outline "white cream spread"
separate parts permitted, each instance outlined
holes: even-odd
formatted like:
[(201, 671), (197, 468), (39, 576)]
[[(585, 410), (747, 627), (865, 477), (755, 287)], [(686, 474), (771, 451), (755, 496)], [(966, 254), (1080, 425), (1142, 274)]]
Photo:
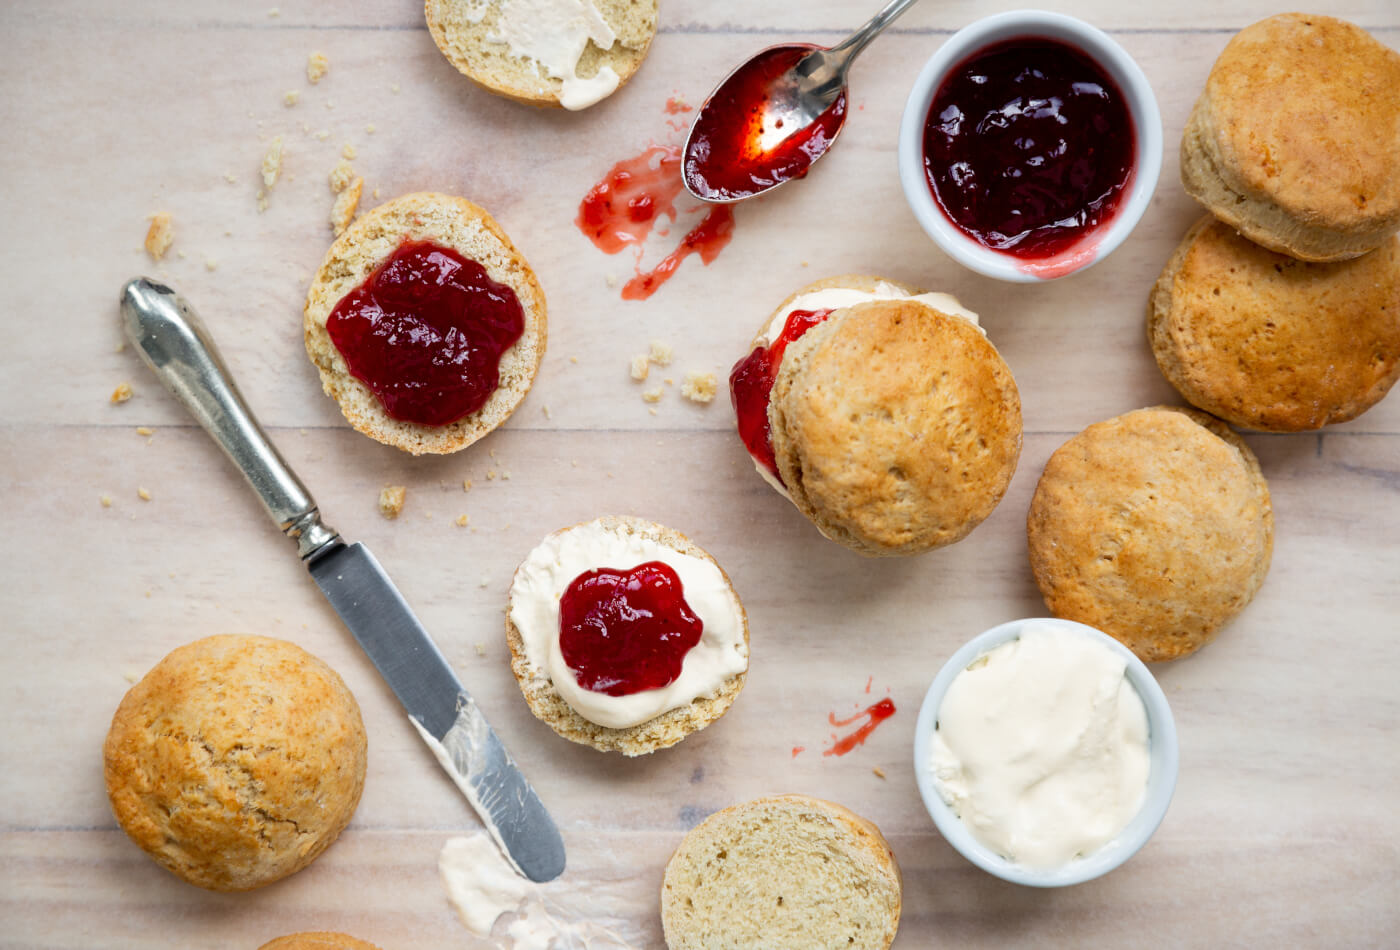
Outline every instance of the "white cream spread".
[(1029, 622), (1018, 637), (980, 656), (953, 680), (939, 708), (931, 764), (939, 794), (983, 845), (1028, 868), (1053, 869), (1088, 855), (1113, 839), (1137, 813), (1144, 801), (1150, 766), (1147, 715), (1142, 700), (1125, 675), (1126, 660), (1107, 646), (1073, 630), (1042, 622)]
[(440, 875), (449, 898), (466, 927), (479, 936), (488, 936), (496, 919), (502, 914), (519, 910), (528, 893), (529, 884), (505, 859), (494, 841), (487, 834), (478, 834), (468, 837), (455, 837), (448, 840), (440, 853), (438, 865)]
[[(656, 541), (593, 521), (551, 535), (529, 554), (512, 581), (510, 620), (520, 632), (530, 664), (546, 672), (559, 695), (581, 716), (604, 727), (621, 728), (637, 725), (671, 709), (683, 707), (700, 697), (714, 695), (727, 679), (747, 669), (748, 652), (741, 604), (719, 568), (709, 560), (681, 553)], [(603, 567), (626, 571), (650, 561), (660, 561), (673, 568), (680, 580), (686, 602), (703, 623), (702, 639), (685, 655), (680, 675), (666, 686), (619, 697), (583, 689), (562, 657), (560, 646), (560, 600), (571, 582), (582, 573)]]
[[(981, 329), (977, 314), (965, 308), (951, 295), (939, 293), (911, 294), (899, 287), (884, 281), (878, 281), (873, 291), (845, 288), (827, 288), (799, 295), (782, 308), (770, 322), (761, 339), (763, 345), (768, 346), (778, 338), (792, 313), (802, 311), (836, 310), (871, 301), (901, 299), (912, 299), (949, 315), (962, 317)], [(791, 497), (777, 477), (762, 463), (751, 456), (755, 468), (767, 483), (790, 501)]]
[[(578, 110), (591, 106), (615, 91), (621, 79), (610, 66), (602, 66), (592, 78), (582, 78), (577, 73), (578, 62), (590, 40), (601, 49), (610, 49), (618, 38), (590, 0), (499, 0), (499, 12), (494, 31), (487, 35), (488, 42), (508, 45), (510, 55), (535, 61), (550, 77), (562, 80), (560, 103), (565, 109)], [(486, 3), (480, 2), (470, 8), (469, 16), (477, 23), (484, 14)]]

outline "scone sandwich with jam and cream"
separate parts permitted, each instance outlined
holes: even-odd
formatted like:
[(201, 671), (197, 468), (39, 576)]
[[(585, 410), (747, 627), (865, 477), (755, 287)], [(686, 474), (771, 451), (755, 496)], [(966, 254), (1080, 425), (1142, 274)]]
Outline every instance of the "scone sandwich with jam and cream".
[(446, 454), (465, 448), (502, 424), (522, 401), (533, 383), (546, 344), (546, 307), (542, 289), (526, 261), (488, 212), (465, 199), (436, 193), (413, 193), (388, 201), (357, 219), (331, 246), (308, 291), (303, 324), (306, 349), (320, 376), (325, 392), (335, 398), (351, 426), (370, 437), (413, 454)]
[(458, 71), (487, 90), (518, 102), (539, 106), (581, 110), (601, 101), (626, 83), (642, 64), (657, 29), (659, 0), (425, 0), (425, 16), (429, 30), (440, 51)]
[(633, 757), (668, 747), (724, 715), (744, 685), (749, 655), (747, 616), (727, 576), (711, 556), (685, 536), (660, 524), (631, 516), (606, 516), (552, 533), (528, 555), (515, 572), (509, 596), (505, 627), (514, 675), (533, 714), (565, 739)]
[(869, 557), (917, 554), (958, 541), (989, 516), (1007, 489), (1019, 458), (1022, 430), (1019, 394), (1009, 368), (978, 325), (977, 316), (946, 294), (931, 294), (881, 277), (850, 275), (817, 281), (789, 297), (768, 319), (729, 378), (740, 436), (761, 475), (813, 522), (823, 535)]

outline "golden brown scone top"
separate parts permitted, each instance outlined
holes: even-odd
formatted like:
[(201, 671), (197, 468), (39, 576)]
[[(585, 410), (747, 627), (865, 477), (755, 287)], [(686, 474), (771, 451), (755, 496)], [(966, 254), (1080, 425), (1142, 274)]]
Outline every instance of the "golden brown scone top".
[(1261, 430), (1287, 432), (1314, 429), (1355, 418), (1383, 398), (1400, 375), (1400, 238), (1393, 238), (1377, 250), (1352, 260), (1333, 263), (1306, 263), (1261, 248), (1209, 216), (1189, 230), (1151, 293), (1149, 335), (1160, 369), (1188, 402), (1238, 425)]
[(1284, 209), (1307, 221), (1322, 220), (1337, 232), (1368, 231), (1383, 221), (1390, 232), (1400, 228), (1400, 56), (1351, 23), (1326, 16), (1287, 12), (1250, 25), (1230, 40), (1209, 74), (1205, 90), (1222, 154), (1249, 189), (1267, 196)]
[(332, 932), (303, 932), (275, 938), (261, 946), (258, 950), (380, 950), (377, 946), (342, 933)]
[(290, 642), (255, 636), (218, 635), (173, 650), (125, 695), (115, 714), (104, 748), (105, 780), (115, 816), (128, 835), (164, 867), (193, 884), (215, 890), (246, 890), (265, 885), (299, 870), (321, 853), (346, 826), (358, 803), (365, 776), (366, 740), (358, 705), (338, 675), (323, 662)]
[(864, 303), (837, 311), (787, 349), (769, 402), (773, 444), (783, 480), (797, 506), (829, 537), (867, 555), (914, 554), (960, 540), (991, 513), (1009, 485), (1019, 456), (1022, 431), (1019, 396), (1011, 373), (991, 343), (971, 322), (908, 299)]
[(1217, 419), (1193, 410), (1159, 407), (1134, 411), (1090, 426), (1060, 447), (1049, 460), (1037, 486), (1027, 517), (1029, 555), (1035, 578), (1053, 615), (1091, 625), (1117, 638), (1146, 661), (1178, 659), (1197, 650), (1250, 601), (1267, 572), (1272, 552), (1273, 522), (1269, 491), (1255, 457), (1242, 440)]

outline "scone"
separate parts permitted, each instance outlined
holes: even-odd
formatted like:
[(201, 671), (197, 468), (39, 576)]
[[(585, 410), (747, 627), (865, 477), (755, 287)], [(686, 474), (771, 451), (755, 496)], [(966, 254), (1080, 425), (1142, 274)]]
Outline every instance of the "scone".
[(546, 344), (546, 309), (543, 291), (527, 263), (489, 214), (466, 199), (433, 193), (413, 193), (391, 200), (360, 217), (334, 242), (311, 284), (304, 310), (304, 341), (327, 394), (335, 398), (349, 423), (364, 435), (414, 454), (455, 452), (466, 447), (505, 422), (532, 386)]
[(1254, 454), (1237, 435), (1217, 419), (1194, 410), (1154, 406), (1089, 426), (1054, 452), (1040, 478), (1026, 519), (1031, 570), (1053, 615), (1087, 624), (1115, 637), (1148, 662), (1175, 659), (1197, 651), (1251, 600), (1267, 573), (1272, 552), (1273, 520), (1269, 491)]
[(290, 642), (255, 636), (222, 635), (205, 638), (172, 651), (126, 694), (115, 714), (103, 749), (106, 786), (115, 816), (124, 831), (158, 863), (191, 884), (218, 891), (243, 891), (270, 884), (306, 866), (331, 844), (348, 823), (360, 799), (365, 777), (366, 739), (358, 705), (340, 677), (323, 662)]
[(1255, 23), (1233, 37), (1215, 63), (1185, 128), (1181, 149), (1181, 174), (1186, 190), (1216, 216), (1266, 248), (1304, 260), (1333, 261), (1354, 257), (1378, 247), (1400, 228), (1400, 56), (1351, 23), (1325, 16), (1287, 12)]
[(276, 938), (261, 946), (258, 950), (379, 950), (377, 946), (345, 934), (332, 932), (303, 932)]
[(902, 907), (902, 881), (893, 852), (874, 824), (834, 803), (798, 794), (757, 799), (715, 813), (687, 834), (666, 866), (661, 895), (663, 935), (670, 950), (885, 950), (895, 938)]
[(878, 277), (846, 276), (810, 284), (782, 305), (755, 340), (753, 352), (730, 375), (741, 435), (760, 472), (828, 537), (866, 556), (916, 554), (960, 540), (988, 516), (1004, 494), (1018, 461), (1022, 434), (1019, 395), (1009, 368), (976, 324), (976, 316), (945, 294), (928, 294)]
[(439, 50), (457, 70), (487, 90), (522, 103), (578, 110), (591, 106), (626, 84), (645, 58), (657, 28), (658, 0), (555, 0), (546, 4), (509, 0), (425, 0), (427, 26)]
[(748, 629), (745, 611), (726, 574), (710, 555), (680, 533), (650, 521), (628, 516), (608, 516), (554, 532), (530, 553), (516, 571), (510, 591), (505, 628), (513, 672), (533, 714), (565, 739), (633, 757), (668, 747), (724, 715), (744, 685), (748, 659)]
[(1390, 238), (1383, 247), (1355, 259), (1333, 263), (1307, 263), (1263, 249), (1208, 216), (1189, 231), (1168, 262), (1149, 297), (1148, 333), (1155, 358), (1165, 377), (1189, 403), (1237, 425), (1260, 430), (1286, 432), (1315, 429), (1357, 417), (1381, 399), (1400, 376), (1400, 238)]

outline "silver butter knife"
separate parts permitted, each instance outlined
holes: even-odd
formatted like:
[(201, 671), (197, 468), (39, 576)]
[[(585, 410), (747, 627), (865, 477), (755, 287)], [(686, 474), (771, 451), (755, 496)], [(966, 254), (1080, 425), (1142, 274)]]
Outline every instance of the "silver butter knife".
[(316, 583), (399, 699), (413, 723), (513, 864), (528, 878), (540, 882), (556, 878), (565, 868), (565, 847), (556, 825), (429, 635), (370, 551), (359, 543), (347, 544), (323, 522), (309, 492), (280, 456), (246, 406), (204, 326), (187, 302), (171, 288), (144, 277), (127, 282), (120, 301), (125, 334), (153, 372), (189, 411), (241, 471), (280, 530), (297, 542), (299, 554)]

